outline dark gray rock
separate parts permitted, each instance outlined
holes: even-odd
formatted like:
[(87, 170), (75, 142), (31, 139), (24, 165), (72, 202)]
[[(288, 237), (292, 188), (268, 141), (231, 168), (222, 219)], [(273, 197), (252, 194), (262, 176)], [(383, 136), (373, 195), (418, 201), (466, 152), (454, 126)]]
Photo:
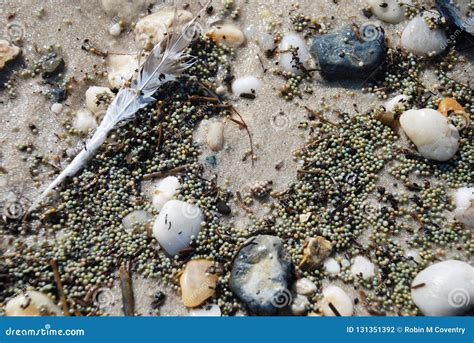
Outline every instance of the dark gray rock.
[(355, 26), (347, 27), (337, 32), (328, 34), (314, 38), (310, 51), (313, 57), (319, 61), (320, 71), (321, 75), (326, 79), (330, 80), (351, 79), (367, 79), (375, 74), (379, 67), (383, 64), (386, 53), (386, 48), (384, 40), (384, 32), (382, 28), (371, 24), (360, 26), (360, 29)]
[(474, 36), (474, 16), (463, 16), (458, 8), (453, 4), (452, 4), (450, 0), (436, 0), (436, 6), (441, 15), (446, 18), (448, 22), (458, 28)]
[(64, 59), (60, 56), (55, 54), (51, 54), (42, 64), (42, 77), (45, 78), (51, 78), (58, 75), (59, 73), (63, 72), (65, 68), (65, 64)]
[(253, 314), (262, 315), (276, 315), (281, 310), (291, 304), (292, 300), (292, 296), (288, 288), (293, 275), (293, 266), (289, 254), (284, 250), (282, 241), (278, 237), (269, 235), (259, 235), (248, 240), (240, 250), (235, 258), (231, 273), (230, 282), (230, 287), (232, 291), (247, 307)]

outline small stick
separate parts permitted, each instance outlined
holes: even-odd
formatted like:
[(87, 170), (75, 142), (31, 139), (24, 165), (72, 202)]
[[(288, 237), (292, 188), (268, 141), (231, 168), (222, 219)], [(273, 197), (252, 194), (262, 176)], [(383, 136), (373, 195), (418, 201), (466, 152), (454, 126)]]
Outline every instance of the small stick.
[(122, 264), (119, 269), (119, 276), (121, 289), (122, 293), (123, 311), (125, 316), (134, 316), (135, 308), (134, 296), (133, 291), (132, 281), (130, 273), (124, 265)]
[(53, 273), (55, 282), (56, 283), (59, 295), (63, 310), (63, 312), (65, 316), (69, 316), (69, 309), (67, 300), (65, 295), (64, 290), (59, 272), (58, 266), (56, 260), (52, 259), (50, 262), (50, 264), (52, 268)]
[(332, 303), (333, 302), (329, 302), (328, 306), (329, 306), (333, 313), (337, 316), (341, 316), (340, 312), (337, 309)]
[(205, 102), (218, 103), (219, 101), (220, 100), (216, 97), (212, 97), (202, 96), (191, 95), (193, 96), (188, 96), (188, 100), (191, 101), (200, 101)]
[(253, 211), (245, 204), (239, 191), (236, 191), (236, 197), (239, 204), (246, 212), (253, 214)]
[(410, 288), (414, 289), (420, 288), (426, 286), (426, 283), (422, 283), (415, 285)]

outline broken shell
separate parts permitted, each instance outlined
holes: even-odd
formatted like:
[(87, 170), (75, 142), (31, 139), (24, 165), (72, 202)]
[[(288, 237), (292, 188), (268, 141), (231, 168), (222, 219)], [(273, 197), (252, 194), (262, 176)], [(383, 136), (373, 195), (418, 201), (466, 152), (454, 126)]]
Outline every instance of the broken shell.
[(323, 266), (326, 272), (330, 274), (335, 275), (339, 273), (340, 271), (340, 266), (336, 259), (332, 258), (326, 258), (323, 262)]
[(154, 207), (159, 211), (163, 208), (164, 204), (175, 196), (178, 191), (180, 187), (180, 183), (178, 178), (174, 176), (170, 176), (159, 180), (153, 192), (152, 197), (152, 202)]
[(331, 252), (332, 248), (332, 244), (322, 236), (317, 236), (316, 238), (312, 237), (306, 238), (304, 245), (303, 252), (303, 256), (299, 266), (301, 269), (310, 271), (315, 269), (322, 264), (324, 260)]
[(397, 110), (404, 110), (404, 109), (411, 98), (411, 96), (400, 94), (402, 95), (398, 95), (391, 99), (386, 102), (384, 106), (386, 111), (389, 112), (393, 113)]
[(425, 316), (447, 316), (462, 315), (474, 308), (474, 267), (465, 262), (456, 260), (446, 260), (429, 266), (417, 274), (412, 283), (411, 288), (411, 292), (412, 300)]
[(469, 227), (474, 227), (474, 187), (465, 187), (457, 189), (455, 197), (455, 201), (456, 207), (454, 211), (454, 214), (457, 220), (463, 223)]
[(96, 117), (101, 114), (105, 113), (109, 105), (113, 99), (114, 95), (111, 90), (107, 87), (92, 86), (87, 89), (86, 94), (86, 106)]
[(214, 42), (224, 44), (230, 47), (234, 47), (235, 48), (241, 46), (245, 41), (245, 37), (243, 33), (239, 28), (234, 25), (230, 24), (225, 24), (223, 25), (216, 26), (207, 31), (206, 35), (211, 38)]
[(354, 311), (353, 304), (351, 299), (344, 290), (339, 287), (334, 285), (330, 285), (322, 290), (323, 297), (318, 304), (320, 309), (324, 316), (352, 316)]
[(450, 112), (455, 113), (465, 113), (464, 107), (460, 104), (455, 99), (447, 97), (448, 98), (443, 98), (439, 103), (438, 107), (438, 111), (447, 117)]
[(0, 40), (0, 70), (3, 69), (6, 63), (14, 59), (18, 56), (20, 52), (20, 48), (14, 45), (10, 44), (7, 40), (1, 39)]
[(224, 145), (224, 125), (220, 122), (211, 122), (208, 126), (207, 128), (206, 141), (210, 149), (214, 151), (218, 151), (222, 149)]
[(43, 293), (36, 291), (26, 291), (26, 292), (13, 298), (9, 300), (5, 306), (5, 316), (58, 316), (62, 315), (62, 312), (58, 306), (53, 302), (51, 298)]
[(120, 88), (126, 82), (132, 78), (139, 67), (138, 60), (136, 54), (131, 54), (129, 55), (109, 55), (107, 58), (107, 65), (108, 79), (109, 83), (112, 88)]
[(307, 297), (299, 294), (298, 293), (294, 299), (293, 298), (293, 302), (291, 305), (291, 311), (293, 315), (297, 316), (301, 316), (306, 314), (310, 305), (310, 303)]
[(195, 260), (189, 261), (180, 277), (180, 282), (183, 304), (188, 307), (195, 307), (200, 305), (209, 298), (214, 295), (216, 286), (218, 281), (218, 275), (212, 271), (214, 264), (212, 261), (201, 259), (199, 260)]
[(404, 131), (410, 139), (417, 147), (420, 154), (427, 158), (439, 161), (446, 161), (453, 157), (457, 151), (459, 146), (459, 133), (456, 127), (451, 124), (446, 117), (436, 110), (426, 108), (418, 110), (410, 110), (403, 113), (400, 118), (400, 124)]
[(201, 224), (204, 218), (201, 209), (195, 205), (190, 204), (186, 202), (177, 200), (169, 200), (164, 205), (154, 223), (153, 230), (153, 234), (162, 248), (171, 256), (177, 255), (188, 247), (193, 238), (197, 236), (201, 228)]
[(91, 130), (95, 129), (98, 125), (96, 120), (90, 111), (86, 110), (87, 109), (82, 109), (77, 112), (75, 118), (73, 122), (73, 127), (80, 132), (84, 134), (88, 134)]
[(310, 280), (307, 278), (301, 278), (296, 281), (295, 286), (295, 287), (297, 294), (308, 295), (306, 296), (311, 295), (315, 293), (317, 289), (316, 285)]
[[(185, 10), (170, 8), (164, 8), (157, 12), (149, 15), (139, 20), (135, 26), (136, 42), (143, 47), (156, 45), (164, 39), (166, 35), (171, 29), (176, 30), (179, 32), (184, 25), (193, 19), (193, 15), (189, 12)], [(176, 14), (176, 20), (174, 23), (175, 17)]]
[(238, 96), (240, 96), (243, 94), (248, 94), (255, 95), (262, 87), (262, 81), (253, 76), (246, 76), (236, 79), (232, 84), (232, 92)]
[(369, 259), (364, 256), (356, 256), (353, 263), (351, 267), (351, 274), (357, 277), (361, 275), (363, 279), (367, 279), (373, 277), (375, 274), (375, 267), (374, 265)]

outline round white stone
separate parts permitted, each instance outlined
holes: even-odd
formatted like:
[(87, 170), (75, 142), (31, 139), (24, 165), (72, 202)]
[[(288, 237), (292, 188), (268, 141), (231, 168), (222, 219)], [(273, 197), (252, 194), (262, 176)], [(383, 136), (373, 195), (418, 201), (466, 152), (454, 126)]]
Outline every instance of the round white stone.
[(201, 228), (201, 224), (204, 218), (201, 209), (195, 205), (183, 201), (175, 200), (168, 200), (164, 205), (155, 221), (153, 228), (153, 234), (162, 248), (171, 256), (178, 255), (183, 249), (188, 248), (192, 238), (197, 236)]
[(222, 149), (224, 145), (224, 125), (220, 122), (210, 122), (207, 128), (206, 141), (210, 149), (214, 151), (218, 151)]
[(317, 291), (317, 287), (312, 281), (307, 278), (301, 278), (296, 281), (295, 286), (296, 292), (299, 294), (308, 296), (313, 294)]
[(418, 110), (410, 110), (403, 113), (400, 118), (401, 127), (410, 139), (417, 147), (420, 154), (429, 159), (440, 161), (446, 161), (453, 157), (457, 151), (459, 146), (459, 133), (456, 127), (453, 126), (446, 117), (436, 110), (426, 108)]
[(178, 178), (174, 176), (169, 176), (165, 178), (158, 181), (152, 195), (152, 202), (154, 207), (159, 211), (162, 209), (166, 202), (170, 200), (175, 196), (178, 191), (180, 187), (180, 183)]
[(402, 4), (397, 0), (368, 0), (368, 4), (371, 9), (373, 14), (379, 19), (388, 23), (395, 24), (399, 23), (405, 19), (405, 9)]
[(455, 208), (454, 212), (456, 219), (463, 223), (469, 227), (474, 227), (474, 187), (465, 187), (457, 189), (455, 197), (456, 208)]
[(339, 273), (340, 271), (340, 264), (333, 258), (326, 258), (323, 262), (323, 266), (326, 272), (330, 274), (335, 275)]
[(80, 132), (86, 134), (90, 133), (89, 132), (97, 127), (97, 122), (95, 118), (90, 111), (86, 110), (87, 109), (82, 109), (77, 112), (75, 118), (73, 122), (73, 127)]
[(220, 317), (221, 315), (221, 311), (218, 305), (214, 304), (210, 305), (206, 305), (201, 308), (194, 308), (189, 310), (189, 316), (206, 317)]
[(232, 92), (237, 95), (239, 96), (242, 94), (254, 94), (254, 95), (262, 88), (263, 82), (255, 77), (253, 76), (247, 76), (236, 79), (232, 84)]
[(329, 304), (331, 303), (332, 305), (341, 316), (352, 316), (354, 311), (353, 302), (344, 290), (339, 287), (334, 285), (330, 285), (322, 290), (323, 296), (322, 300), (318, 303), (321, 310), (324, 316), (337, 316), (333, 309), (332, 310)]
[(417, 274), (411, 285), (411, 292), (412, 300), (425, 316), (451, 316), (462, 315), (474, 307), (474, 267), (465, 262), (456, 260), (447, 260), (429, 266)]
[(63, 315), (63, 313), (58, 306), (54, 303), (50, 297), (43, 293), (36, 291), (27, 291), (11, 299), (6, 303), (5, 308), (5, 316), (39, 316), (50, 315), (59, 316)]
[(297, 316), (301, 316), (306, 314), (308, 310), (310, 303), (307, 297), (302, 295), (298, 294), (293, 300), (291, 307), (291, 311), (293, 315)]
[(63, 105), (60, 103), (54, 103), (51, 107), (51, 111), (54, 113), (58, 114), (62, 112), (63, 109)]
[(357, 277), (361, 275), (363, 279), (367, 279), (372, 277), (375, 276), (375, 267), (373, 263), (367, 258), (364, 256), (356, 256), (351, 267), (351, 274)]
[(296, 74), (301, 74), (301, 70), (298, 68), (298, 64), (294, 60), (294, 54), (287, 50), (293, 49), (297, 49), (296, 55), (298, 58), (300, 63), (306, 66), (306, 62), (309, 56), (309, 53), (305, 43), (299, 35), (295, 33), (289, 33), (282, 38), (279, 46), (280, 56), (280, 65), (285, 71), (292, 72)]
[(113, 36), (119, 36), (122, 30), (121, 25), (118, 23), (114, 23), (109, 29), (109, 34)]
[(443, 29), (437, 29), (431, 30), (423, 17), (437, 17), (436, 14), (429, 12), (424, 12), (423, 16), (418, 16), (409, 21), (401, 36), (401, 44), (403, 48), (417, 55), (425, 55), (433, 52), (437, 54), (444, 50), (447, 46), (447, 38)]

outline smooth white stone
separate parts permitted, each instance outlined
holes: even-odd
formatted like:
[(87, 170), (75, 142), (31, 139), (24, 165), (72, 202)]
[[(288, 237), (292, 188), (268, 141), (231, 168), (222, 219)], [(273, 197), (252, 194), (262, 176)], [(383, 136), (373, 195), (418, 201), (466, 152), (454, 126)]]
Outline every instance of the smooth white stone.
[(124, 83), (124, 82), (129, 80), (133, 77), (139, 66), (138, 61), (136, 54), (131, 54), (129, 55), (109, 55), (107, 58), (107, 65), (108, 79), (109, 83), (112, 88), (120, 88)]
[(276, 46), (275, 40), (274, 36), (270, 34), (265, 32), (262, 32), (257, 34), (257, 43), (262, 50), (266, 51), (273, 50)]
[(219, 306), (215, 304), (210, 304), (212, 305), (208, 305), (201, 307), (203, 308), (198, 308), (190, 309), (189, 312), (189, 316), (206, 317), (220, 317), (221, 315), (221, 311)]
[[(429, 266), (417, 274), (411, 285), (411, 292), (412, 300), (425, 316), (451, 316), (462, 315), (474, 307), (474, 267), (465, 262), (456, 260), (446, 260)], [(412, 288), (414, 286), (421, 285), (424, 284), (424, 286)]]
[(375, 276), (375, 267), (373, 263), (367, 258), (364, 256), (356, 256), (353, 263), (351, 267), (351, 274), (355, 276), (363, 275), (362, 276), (363, 279), (367, 279), (372, 277)]
[(120, 24), (118, 23), (114, 23), (109, 29), (109, 34), (113, 36), (119, 36), (122, 30), (122, 28)]
[(232, 92), (237, 95), (239, 96), (242, 94), (255, 94), (262, 88), (263, 82), (260, 80), (253, 76), (246, 76), (236, 79), (232, 84)]
[(282, 39), (279, 45), (280, 55), (280, 65), (285, 71), (292, 72), (296, 74), (301, 74), (301, 69), (294, 67), (297, 65), (293, 59), (294, 55), (290, 52), (284, 52), (292, 48), (298, 49), (296, 56), (298, 57), (300, 63), (306, 66), (306, 61), (309, 57), (309, 53), (305, 43), (299, 35), (295, 33), (287, 33)]
[(412, 98), (410, 96), (402, 94), (398, 95), (391, 99), (386, 102), (384, 106), (387, 112), (393, 112), (398, 109), (399, 110), (401, 110), (408, 105), (408, 101)]
[(146, 46), (150, 43), (154, 45), (162, 41), (170, 30), (171, 29), (176, 30), (179, 32), (186, 23), (193, 19), (192, 13), (180, 9), (176, 10), (176, 22), (173, 24), (175, 12), (175, 8), (167, 7), (169, 8), (164, 8), (157, 12), (149, 15), (139, 20), (136, 25), (134, 30), (136, 35), (136, 42), (142, 47)]
[(62, 112), (63, 110), (63, 105), (60, 103), (54, 103), (51, 107), (51, 111), (56, 114), (58, 114)]
[(135, 210), (126, 215), (122, 220), (122, 224), (126, 232), (132, 231), (134, 227), (138, 225), (142, 225), (149, 221), (153, 218), (152, 214), (146, 211), (140, 210)]
[(293, 315), (297, 316), (301, 316), (306, 314), (308, 310), (310, 303), (307, 297), (302, 295), (298, 294), (293, 300), (291, 307), (291, 311)]
[(323, 261), (323, 265), (326, 272), (333, 275), (339, 274), (341, 268), (338, 262), (333, 258), (327, 258)]
[(324, 316), (337, 316), (331, 308), (330, 309), (329, 302), (334, 306), (341, 316), (352, 316), (354, 311), (353, 302), (351, 299), (343, 289), (339, 287), (334, 285), (330, 285), (322, 290), (323, 296), (322, 300), (318, 303), (321, 310)]
[(296, 292), (299, 294), (308, 296), (313, 294), (317, 291), (317, 287), (312, 281), (307, 278), (301, 278), (296, 281), (295, 286)]
[(474, 227), (474, 187), (465, 187), (457, 189), (455, 197), (456, 208), (455, 208), (454, 212), (456, 219), (463, 223), (469, 227)]
[(50, 297), (43, 293), (36, 291), (26, 291), (26, 292), (15, 297), (11, 299), (6, 303), (5, 308), (5, 316), (47, 316), (51, 315), (56, 316), (61, 316), (62, 312), (60, 308), (54, 303)]
[(76, 114), (75, 118), (73, 122), (73, 127), (80, 132), (86, 134), (97, 127), (97, 122), (95, 118), (92, 113), (88, 110), (84, 109), (80, 109)]
[[(87, 89), (86, 94), (86, 105), (89, 110), (97, 117), (105, 113), (108, 107), (108, 104), (112, 101), (114, 97), (114, 93), (107, 87), (92, 86)], [(107, 97), (110, 101), (106, 102), (100, 101), (100, 97)]]
[(219, 151), (223, 148), (224, 144), (224, 125), (220, 122), (210, 122), (207, 128), (206, 140), (207, 144), (211, 150), (215, 151)]
[(239, 28), (234, 25), (230, 24), (226, 24), (222, 25), (219, 25), (211, 28), (206, 34), (208, 36), (214, 41), (218, 43), (224, 44), (230, 47), (234, 47), (235, 48), (241, 46), (245, 41), (245, 36), (243, 32)]
[(175, 256), (182, 250), (189, 247), (192, 238), (197, 236), (201, 228), (201, 224), (204, 218), (201, 209), (195, 205), (187, 203), (183, 201), (175, 200), (171, 200), (166, 202), (155, 221), (153, 228), (153, 234), (162, 248), (171, 256)]
[(418, 16), (409, 21), (401, 36), (401, 43), (402, 47), (416, 55), (425, 55), (432, 52), (439, 53), (447, 47), (447, 38), (443, 29), (437, 29), (431, 30), (423, 17), (435, 17), (440, 16), (430, 12), (424, 12), (423, 16)]
[(174, 176), (169, 176), (165, 178), (160, 180), (159, 180), (153, 192), (152, 199), (153, 206), (159, 211), (162, 209), (166, 202), (170, 200), (175, 196), (178, 191), (180, 187), (180, 183), (178, 178)]
[(368, 4), (371, 9), (373, 14), (379, 19), (388, 23), (395, 24), (399, 23), (405, 19), (405, 8), (399, 4), (399, 0), (368, 0)]
[(439, 161), (446, 161), (453, 157), (458, 149), (459, 145), (459, 133), (456, 127), (453, 126), (446, 117), (436, 110), (424, 108), (419, 110), (410, 110), (403, 113), (400, 118), (401, 127), (410, 139), (417, 147), (420, 154), (427, 158)]

